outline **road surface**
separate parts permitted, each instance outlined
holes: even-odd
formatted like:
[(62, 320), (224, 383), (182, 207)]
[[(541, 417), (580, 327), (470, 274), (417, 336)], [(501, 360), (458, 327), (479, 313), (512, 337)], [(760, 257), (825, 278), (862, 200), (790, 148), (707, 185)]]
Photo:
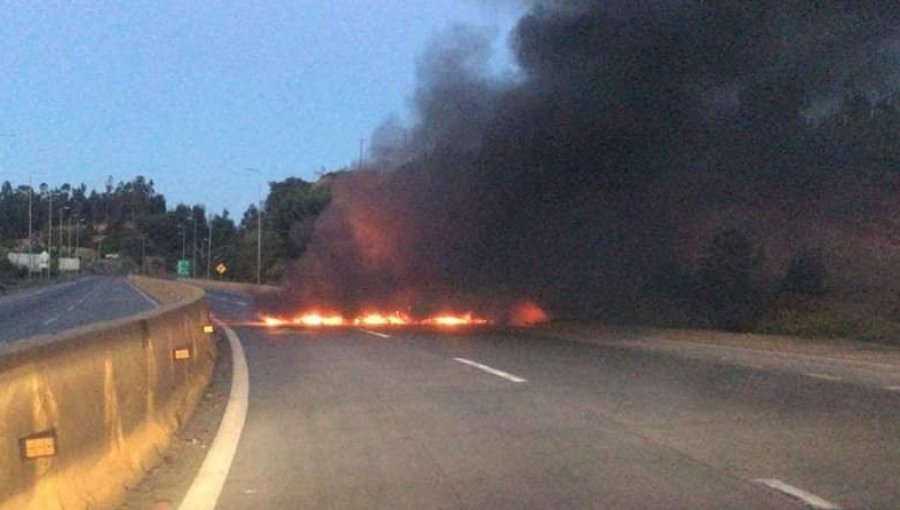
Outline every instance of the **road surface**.
[[(250, 397), (246, 424), (217, 508), (227, 510), (253, 508), (417, 508), (780, 509), (821, 508), (900, 509), (900, 388), (848, 383), (792, 370), (742, 366), (725, 361), (615, 346), (568, 342), (505, 329), (476, 329), (458, 333), (423, 330), (370, 332), (354, 329), (324, 331), (273, 330), (238, 327), (249, 365)], [(245, 318), (253, 314), (251, 298), (212, 292), (210, 301), (219, 317)]]
[(0, 344), (36, 335), (53, 334), (87, 324), (131, 315), (154, 307), (155, 303), (147, 296), (136, 289), (124, 277), (102, 276), (88, 276), (72, 281), (0, 297)]

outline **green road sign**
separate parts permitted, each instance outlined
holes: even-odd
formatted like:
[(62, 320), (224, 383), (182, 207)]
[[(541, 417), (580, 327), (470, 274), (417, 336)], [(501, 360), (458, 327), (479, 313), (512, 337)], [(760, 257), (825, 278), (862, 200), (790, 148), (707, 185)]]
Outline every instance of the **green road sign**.
[(183, 276), (185, 277), (190, 276), (190, 261), (188, 260), (182, 259), (177, 261), (177, 272), (178, 276)]

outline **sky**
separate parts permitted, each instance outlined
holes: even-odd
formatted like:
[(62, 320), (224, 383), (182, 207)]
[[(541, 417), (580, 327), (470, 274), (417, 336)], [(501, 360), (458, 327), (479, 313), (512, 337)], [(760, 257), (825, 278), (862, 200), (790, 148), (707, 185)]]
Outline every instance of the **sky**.
[(350, 165), (358, 158), (359, 142), (391, 114), (409, 119), (417, 59), (433, 36), (457, 24), (484, 27), (497, 34), (493, 67), (499, 74), (515, 68), (505, 39), (520, 13), (517, 2), (480, 0), (314, 0), (248, 2), (161, 0), (150, 2), (49, 2), (0, 0), (0, 181), (86, 184), (100, 189), (111, 175), (116, 182), (144, 174), (170, 202), (200, 203), (217, 212), (226, 207), (237, 219), (258, 196), (260, 179), (280, 180), (291, 175), (314, 181), (317, 171)]

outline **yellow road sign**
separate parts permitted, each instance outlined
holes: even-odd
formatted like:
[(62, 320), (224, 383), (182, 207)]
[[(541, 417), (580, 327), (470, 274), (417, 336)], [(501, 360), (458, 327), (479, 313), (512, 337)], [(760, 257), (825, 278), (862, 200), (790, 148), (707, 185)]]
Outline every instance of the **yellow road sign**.
[(223, 263), (220, 262), (215, 268), (216, 272), (221, 275), (225, 273), (227, 270), (227, 266)]

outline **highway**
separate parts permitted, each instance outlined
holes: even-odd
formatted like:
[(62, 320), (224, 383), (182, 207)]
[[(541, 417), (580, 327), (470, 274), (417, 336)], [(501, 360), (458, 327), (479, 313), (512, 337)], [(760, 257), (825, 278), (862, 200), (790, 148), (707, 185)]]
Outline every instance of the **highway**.
[[(217, 506), (223, 510), (254, 508), (417, 508), (780, 509), (823, 508), (900, 509), (900, 387), (847, 382), (784, 367), (733, 363), (716, 352), (708, 357), (552, 339), (535, 332), (491, 327), (454, 332), (418, 329), (370, 331), (355, 329), (312, 331), (236, 327), (249, 365), (249, 411), (236, 454)], [(209, 300), (220, 319), (244, 319), (253, 315), (252, 298), (212, 292)]]
[(54, 334), (91, 323), (128, 316), (157, 306), (152, 299), (137, 290), (124, 277), (104, 276), (86, 276), (72, 281), (11, 294), (0, 298), (0, 343), (12, 341), (37, 335)]

